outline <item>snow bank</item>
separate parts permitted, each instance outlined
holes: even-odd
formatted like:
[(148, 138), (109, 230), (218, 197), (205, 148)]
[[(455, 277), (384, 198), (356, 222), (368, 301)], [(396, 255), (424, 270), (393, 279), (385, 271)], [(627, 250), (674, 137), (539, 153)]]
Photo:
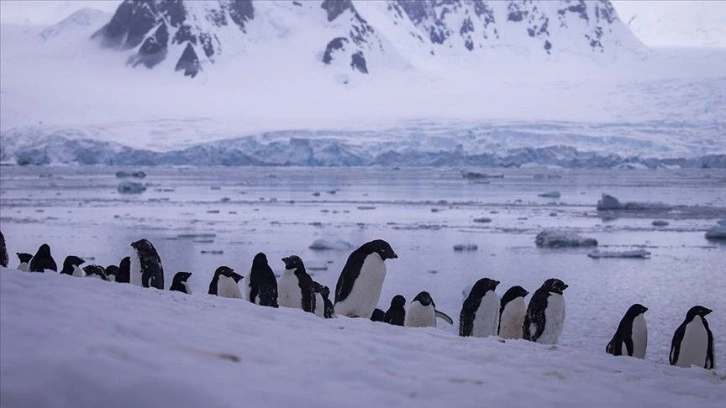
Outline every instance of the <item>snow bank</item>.
[(647, 258), (652, 254), (648, 251), (639, 249), (638, 250), (616, 251), (605, 251), (595, 250), (587, 254), (590, 258)]
[(147, 289), (93, 279), (77, 279), (55, 274), (29, 274), (0, 268), (0, 399), (1, 406), (64, 407), (227, 407), (231, 406), (302, 407), (446, 406), (469, 407), (494, 406), (521, 407), (541, 406), (580, 407), (642, 406), (659, 408), (697, 406), (701, 408), (720, 407), (726, 397), (723, 373), (696, 368), (686, 369), (636, 359), (584, 352), (565, 346), (545, 346), (522, 341), (502, 342), (496, 339), (462, 338), (436, 328), (412, 329), (345, 317), (326, 321), (298, 310), (262, 308), (241, 300)]
[(535, 242), (538, 247), (558, 248), (559, 247), (584, 247), (597, 246), (598, 244), (597, 240), (592, 238), (586, 238), (581, 236), (575, 232), (562, 230), (544, 230), (536, 235)]

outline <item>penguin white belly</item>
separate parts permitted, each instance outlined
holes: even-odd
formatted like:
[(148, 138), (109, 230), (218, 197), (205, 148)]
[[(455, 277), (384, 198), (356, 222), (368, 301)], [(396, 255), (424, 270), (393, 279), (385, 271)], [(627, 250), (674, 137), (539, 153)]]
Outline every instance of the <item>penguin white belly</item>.
[[(182, 283), (185, 288), (187, 294), (192, 294), (192, 292), (188, 283), (189, 282), (184, 281)], [(238, 287), (238, 291), (239, 293), (239, 289)], [(241, 295), (240, 296), (241, 298)]]
[(374, 253), (366, 257), (359, 275), (353, 284), (351, 291), (345, 299), (335, 304), (335, 313), (340, 315), (370, 318), (378, 303), (383, 283), (386, 273), (386, 267), (384, 262), (378, 254)]
[(115, 282), (116, 280), (116, 276), (112, 274), (110, 275), (108, 275), (108, 280), (111, 282)]
[(490, 290), (484, 295), (478, 308), (476, 314), (473, 324), (472, 332), (472, 336), (477, 337), (489, 337), (497, 334), (499, 319), (500, 300), (494, 291)]
[[(633, 345), (633, 357), (644, 359), (645, 357), (647, 346), (647, 326), (643, 314), (639, 314), (633, 321), (632, 326), (632, 334), (631, 334)], [(627, 348), (623, 347), (623, 354), (626, 353)]]
[(682, 367), (689, 367), (693, 365), (700, 367), (704, 367), (707, 355), (708, 339), (708, 334), (700, 316), (696, 316), (692, 321), (687, 324), (684, 336), (681, 342), (679, 356), (676, 365)]
[(29, 263), (23, 262), (24, 263), (20, 263), (17, 268), (18, 271), (22, 271), (26, 272), (29, 271)]
[(319, 317), (324, 318), (325, 303), (323, 298), (321, 294), (317, 293), (315, 293), (315, 307), (314, 314)]
[(218, 296), (222, 297), (233, 298), (242, 298), (240, 289), (237, 283), (233, 278), (222, 275), (218, 276), (217, 288), (217, 292)]
[(278, 303), (280, 307), (298, 308), (298, 309), (302, 308), (302, 296), (300, 288), (299, 289), (298, 279), (292, 271), (286, 270), (280, 278), (278, 282)]
[(541, 336), (537, 339), (537, 343), (548, 344), (556, 344), (561, 333), (562, 333), (565, 316), (565, 303), (563, 295), (551, 293), (547, 300), (548, 302), (545, 312), (545, 326)]
[(78, 266), (77, 265), (73, 265), (73, 271), (72, 276), (79, 277), (85, 277), (86, 275), (84, 271)]
[(130, 283), (139, 286), (143, 286), (141, 265), (140, 262), (139, 254), (137, 253), (130, 256), (130, 266), (129, 270), (130, 276)]
[(526, 305), (523, 297), (519, 297), (505, 304), (505, 307), (500, 316), (499, 337), (506, 339), (519, 339), (523, 338), (523, 325), (526, 312)]
[(436, 323), (435, 308), (431, 305), (425, 306), (417, 301), (415, 301), (410, 304), (407, 312), (405, 316), (404, 326), (409, 327), (436, 327)]

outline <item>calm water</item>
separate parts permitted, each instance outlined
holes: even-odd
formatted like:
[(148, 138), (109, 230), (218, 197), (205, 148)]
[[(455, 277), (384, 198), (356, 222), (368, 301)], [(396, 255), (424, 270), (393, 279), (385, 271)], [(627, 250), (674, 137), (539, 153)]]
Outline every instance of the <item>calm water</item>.
[[(715, 310), (708, 318), (716, 339), (717, 365), (726, 363), (726, 244), (705, 240), (704, 231), (726, 216), (726, 170), (635, 171), (481, 170), (489, 174), (503, 176), (476, 183), (461, 178), (460, 169), (322, 169), (294, 168), (146, 169), (149, 190), (138, 196), (119, 195), (113, 168), (29, 168), (1, 167), (0, 172), (0, 226), (7, 239), (9, 252), (34, 252), (43, 241), (49, 243), (58, 262), (71, 253), (103, 265), (117, 262), (130, 251), (129, 243), (145, 236), (153, 242), (163, 259), (168, 287), (174, 272), (182, 270), (194, 272), (191, 282), (198, 296), (205, 292), (213, 270), (223, 263), (246, 275), (255, 252), (264, 251), (276, 273), (282, 273), (281, 257), (296, 253), (304, 259), (315, 279), (332, 288), (350, 251), (313, 251), (307, 248), (316, 239), (343, 240), (356, 245), (379, 237), (388, 240), (400, 257), (390, 262), (379, 307), (386, 309), (391, 297), (400, 293), (410, 300), (421, 290), (429, 290), (439, 308), (457, 319), (465, 289), (481, 276), (502, 280), (498, 293), (517, 283), (532, 292), (547, 278), (560, 277), (571, 286), (566, 292), (567, 318), (561, 343), (602, 352), (625, 310), (636, 301), (651, 308), (646, 316), (651, 334), (647, 359), (666, 362), (672, 334), (692, 305), (701, 304)], [(537, 249), (533, 237), (546, 227), (568, 228), (599, 240), (601, 249), (621, 250), (644, 246), (652, 255), (650, 259), (590, 259), (586, 249)], [(603, 191), (626, 201), (664, 202), (678, 207), (669, 212), (622, 214), (612, 220), (594, 209)], [(476, 252), (453, 252), (454, 244), (477, 244)], [(560, 199), (540, 198), (538, 194), (556, 190), (562, 194)], [(652, 227), (655, 218), (670, 222), (667, 227)], [(490, 217), (490, 223), (473, 222), (478, 217)], [(441, 328), (455, 333), (456, 326)], [(224, 251), (214, 255), (203, 251)]]

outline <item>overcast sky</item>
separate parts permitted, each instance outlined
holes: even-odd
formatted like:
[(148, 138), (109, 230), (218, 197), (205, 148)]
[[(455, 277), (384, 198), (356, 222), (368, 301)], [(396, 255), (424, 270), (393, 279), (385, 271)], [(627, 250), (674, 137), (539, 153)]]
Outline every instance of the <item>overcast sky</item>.
[[(623, 21), (630, 24), (632, 31), (645, 43), (652, 46), (663, 45), (715, 45), (726, 46), (726, 0), (715, 0), (653, 1), (619, 0), (612, 2)], [(85, 7), (91, 7), (112, 13), (121, 0), (0, 0), (0, 22), (49, 25), (62, 19), (78, 9)]]

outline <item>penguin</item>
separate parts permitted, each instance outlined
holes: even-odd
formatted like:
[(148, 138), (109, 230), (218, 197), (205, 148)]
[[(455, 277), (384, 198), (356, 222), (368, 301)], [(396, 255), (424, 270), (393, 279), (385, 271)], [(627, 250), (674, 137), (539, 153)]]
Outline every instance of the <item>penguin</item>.
[(552, 278), (545, 281), (541, 287), (536, 290), (529, 303), (525, 317), (523, 327), (523, 339), (544, 344), (556, 344), (561, 333), (562, 333), (565, 316), (565, 303), (563, 295), (563, 291), (569, 286), (559, 279)]
[(9, 259), (4, 236), (0, 230), (0, 266), (4, 267), (8, 267)]
[(117, 277), (119, 273), (120, 270), (118, 266), (112, 264), (110, 265), (109, 265), (105, 268), (107, 277), (109, 281), (113, 282), (117, 282)]
[(295, 308), (301, 308), (305, 311), (315, 313), (317, 301), (314, 281), (306, 271), (303, 261), (299, 256), (293, 255), (282, 259), (285, 265), (285, 270), (278, 283), (278, 302), (280, 306)]
[(85, 277), (86, 273), (79, 267), (86, 261), (78, 257), (70, 255), (66, 257), (63, 263), (63, 267), (60, 272), (62, 274), (70, 275), (78, 277)]
[(327, 319), (335, 317), (335, 314), (333, 302), (329, 299), (330, 289), (326, 286), (320, 285), (316, 287), (316, 302), (322, 301), (323, 307), (316, 307), (315, 314), (320, 317)]
[(404, 326), (406, 312), (405, 308), (406, 300), (404, 296), (400, 295), (397, 295), (392, 298), (390, 306), (385, 313), (384, 321), (389, 324), (393, 325)]
[(18, 271), (25, 271), (25, 272), (29, 271), (29, 265), (30, 261), (32, 258), (32, 254), (24, 253), (16, 253), (17, 257), (19, 258), (19, 262), (20, 262), (17, 268)]
[(714, 354), (714, 342), (713, 335), (705, 318), (713, 310), (700, 306), (694, 306), (688, 312), (684, 321), (676, 330), (672, 339), (671, 348), (669, 359), (671, 365), (683, 367), (688, 367), (694, 365), (708, 369), (712, 369), (715, 367)]
[(136, 254), (130, 257), (130, 283), (139, 286), (147, 288), (152, 287), (163, 290), (164, 288), (164, 274), (161, 260), (156, 250), (150, 241), (142, 239), (132, 243), (130, 246), (136, 250)]
[(119, 266), (119, 270), (116, 276), (116, 282), (123, 283), (130, 283), (130, 257), (124, 257), (120, 262)]
[(482, 278), (477, 281), (472, 288), (468, 296), (463, 303), (460, 315), (459, 335), (463, 337), (473, 336), (476, 337), (486, 337), (496, 335), (498, 327), (499, 317), (500, 301), (495, 291), (500, 282), (487, 278)]
[(385, 260), (398, 258), (396, 254), (386, 241), (378, 239), (364, 244), (350, 254), (336, 284), (335, 297), (335, 313), (351, 317), (358, 317), (369, 318), (378, 303), (386, 271)]
[(245, 297), (251, 302), (263, 306), (278, 307), (278, 300), (277, 281), (273, 272), (268, 263), (267, 256), (263, 253), (258, 253), (254, 258), (250, 272), (246, 284)]
[(649, 309), (641, 304), (633, 304), (628, 310), (622, 318), (614, 335), (606, 347), (606, 352), (615, 356), (625, 355), (643, 359), (645, 358), (647, 343), (647, 328), (644, 313)]
[(241, 299), (242, 295), (239, 287), (239, 283), (243, 277), (235, 272), (234, 270), (226, 266), (221, 266), (216, 269), (208, 289), (208, 294), (229, 298), (237, 298)]
[(93, 264), (84, 267), (82, 272), (85, 272), (85, 276), (90, 277), (98, 278), (103, 280), (108, 281), (108, 279), (105, 272), (105, 268), (99, 265)]
[(385, 318), (385, 313), (383, 310), (376, 308), (373, 312), (371, 316), (370, 320), (374, 322), (384, 322)]
[(50, 248), (48, 244), (42, 244), (36, 253), (31, 260), (29, 264), (29, 272), (44, 272), (47, 270), (57, 271), (57, 267), (56, 263), (52, 257)]
[(526, 311), (526, 305), (524, 298), (530, 293), (520, 286), (513, 286), (505, 292), (501, 299), (499, 314), (499, 319), (498, 336), (504, 339), (521, 339), (523, 336), (523, 324)]
[(188, 294), (192, 293), (190, 289), (187, 281), (192, 274), (193, 273), (187, 272), (177, 272), (174, 276), (171, 285), (169, 289), (171, 291), (176, 291)]
[(436, 327), (436, 317), (441, 318), (451, 324), (453, 324), (453, 320), (449, 316), (442, 312), (436, 310), (435, 304), (430, 294), (426, 291), (421, 291), (414, 299), (408, 307), (408, 311), (405, 316), (404, 326), (409, 327)]

